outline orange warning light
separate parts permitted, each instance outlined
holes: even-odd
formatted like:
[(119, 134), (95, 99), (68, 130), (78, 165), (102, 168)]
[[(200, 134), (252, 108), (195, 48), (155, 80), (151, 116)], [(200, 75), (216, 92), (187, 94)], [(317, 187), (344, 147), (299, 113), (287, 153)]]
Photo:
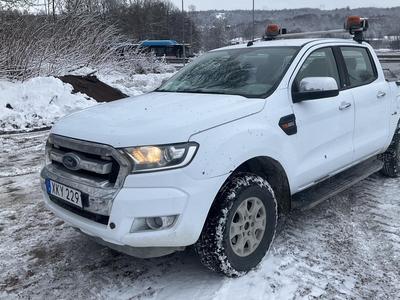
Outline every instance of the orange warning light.
[(360, 24), (361, 22), (361, 18), (358, 16), (350, 16), (347, 18), (347, 22), (346, 22), (347, 24), (351, 23)]
[(279, 31), (279, 28), (277, 24), (269, 24), (266, 29), (267, 33), (269, 31), (277, 31), (275, 32)]

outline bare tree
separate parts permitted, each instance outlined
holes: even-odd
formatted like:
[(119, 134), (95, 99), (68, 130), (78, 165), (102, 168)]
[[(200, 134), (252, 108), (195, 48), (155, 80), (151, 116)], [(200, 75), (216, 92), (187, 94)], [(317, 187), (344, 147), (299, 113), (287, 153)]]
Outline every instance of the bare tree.
[(29, 8), (41, 6), (42, 4), (40, 0), (0, 0), (0, 11), (21, 10), (19, 11), (28, 10)]
[(60, 75), (64, 73), (70, 68), (77, 66), (90, 66), (95, 67), (107, 61), (110, 56), (114, 55), (111, 49), (107, 48), (107, 44), (119, 38), (115, 27), (105, 24), (97, 15), (77, 14), (75, 15), (61, 15), (54, 23), (52, 17), (42, 16), (21, 16), (17, 19), (9, 19), (0, 33), (2, 42), (0, 46), (0, 76), (17, 77), (23, 80), (35, 76)]
[(211, 25), (204, 29), (203, 36), (204, 36), (203, 43), (205, 50), (209, 50), (217, 48), (228, 45), (229, 43), (227, 28), (227, 21), (225, 18), (218, 16), (218, 17), (214, 15)]

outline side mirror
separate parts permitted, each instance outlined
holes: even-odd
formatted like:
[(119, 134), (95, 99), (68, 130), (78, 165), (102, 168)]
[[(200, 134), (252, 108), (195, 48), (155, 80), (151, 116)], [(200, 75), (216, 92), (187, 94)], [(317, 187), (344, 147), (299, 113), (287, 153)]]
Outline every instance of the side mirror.
[(306, 77), (300, 81), (299, 88), (299, 92), (293, 92), (292, 95), (293, 102), (296, 103), (307, 100), (313, 100), (323, 98), (336, 97), (339, 93), (339, 91), (337, 83), (335, 79), (331, 77)]

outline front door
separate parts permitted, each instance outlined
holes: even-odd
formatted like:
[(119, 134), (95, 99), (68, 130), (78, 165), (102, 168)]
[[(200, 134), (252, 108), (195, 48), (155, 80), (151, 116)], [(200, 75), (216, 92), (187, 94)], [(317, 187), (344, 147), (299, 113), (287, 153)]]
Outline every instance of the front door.
[[(333, 173), (347, 166), (352, 160), (354, 148), (353, 142), (354, 126), (354, 102), (351, 90), (340, 90), (339, 96), (318, 99), (308, 100), (297, 103), (293, 103), (293, 111), (296, 119), (297, 129), (297, 138), (294, 142), (297, 167), (294, 186), (298, 188), (294, 192), (301, 190), (313, 184), (317, 181), (324, 179)], [(341, 85), (336, 61), (331, 47), (326, 47), (314, 51), (307, 57), (295, 77), (292, 84), (292, 91), (297, 89), (301, 80), (307, 77), (331, 77), (335, 79), (339, 88)]]

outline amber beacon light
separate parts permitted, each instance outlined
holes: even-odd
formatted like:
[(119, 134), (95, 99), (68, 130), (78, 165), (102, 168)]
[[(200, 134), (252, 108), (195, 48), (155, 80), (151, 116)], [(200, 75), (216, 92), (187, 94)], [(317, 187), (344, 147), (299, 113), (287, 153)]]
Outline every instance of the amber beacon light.
[(278, 24), (270, 24), (266, 27), (265, 34), (263, 38), (265, 40), (273, 40), (279, 38), (292, 38), (308, 36), (313, 35), (321, 35), (335, 33), (343, 33), (347, 32), (352, 35), (354, 40), (360, 43), (364, 41), (364, 37), (363, 32), (368, 29), (368, 20), (365, 18), (361, 18), (358, 16), (349, 16), (346, 21), (343, 29), (339, 29), (318, 31), (309, 32), (293, 33), (287, 33), (287, 30), (284, 28), (279, 29)]

